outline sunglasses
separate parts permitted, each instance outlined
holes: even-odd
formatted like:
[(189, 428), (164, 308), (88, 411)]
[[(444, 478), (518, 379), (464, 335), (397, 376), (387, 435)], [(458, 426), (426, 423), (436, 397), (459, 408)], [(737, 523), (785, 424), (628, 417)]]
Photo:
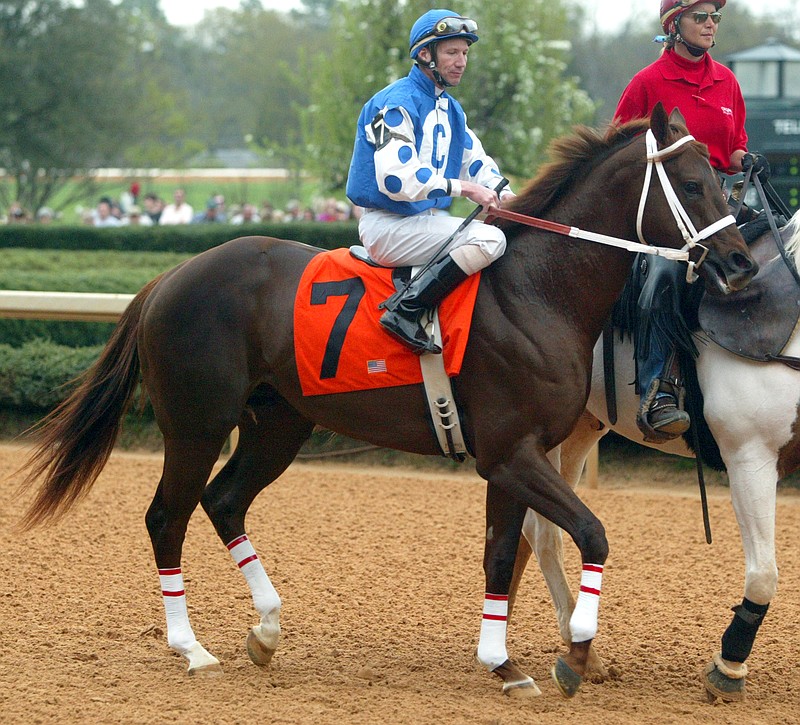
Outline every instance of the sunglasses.
[(473, 33), (477, 31), (477, 24), (473, 19), (462, 17), (446, 17), (435, 24), (433, 31), (433, 35), (438, 36), (464, 32), (469, 33)]
[(711, 12), (701, 11), (697, 11), (690, 14), (696, 24), (704, 24), (708, 20), (709, 16), (715, 25), (720, 23), (722, 15), (722, 13), (718, 11)]

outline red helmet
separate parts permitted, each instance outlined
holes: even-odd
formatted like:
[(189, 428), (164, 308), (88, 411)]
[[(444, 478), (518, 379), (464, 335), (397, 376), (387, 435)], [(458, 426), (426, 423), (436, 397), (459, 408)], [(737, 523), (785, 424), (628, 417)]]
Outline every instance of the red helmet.
[(704, 2), (711, 2), (716, 6), (718, 10), (725, 6), (727, 0), (661, 0), (660, 7), (660, 19), (662, 27), (665, 33), (669, 34), (676, 31), (674, 24), (678, 17), (686, 10), (692, 6)]

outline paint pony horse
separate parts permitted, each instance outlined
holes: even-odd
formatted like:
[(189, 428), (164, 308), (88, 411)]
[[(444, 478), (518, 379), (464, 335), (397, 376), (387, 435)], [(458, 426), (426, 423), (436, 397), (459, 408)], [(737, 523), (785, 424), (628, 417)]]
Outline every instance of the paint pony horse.
[[(245, 515), (255, 496), (287, 468), (316, 425), (381, 446), (437, 456), (421, 385), (303, 397), (294, 350), (293, 308), (301, 274), (319, 250), (296, 242), (246, 236), (200, 254), (146, 285), (128, 307), (100, 358), (41, 430), (41, 440), (28, 462), (28, 483), (44, 478), (26, 520), (29, 526), (60, 513), (89, 489), (110, 456), (123, 414), (133, 396), (140, 373), (164, 439), (164, 469), (146, 518), (165, 601), (168, 645), (187, 659), (190, 673), (219, 668), (219, 661), (197, 641), (188, 618), (180, 556), (188, 521), (199, 501), (247, 580), (260, 621), (248, 635), (248, 652), (255, 664), (268, 664), (278, 645), (280, 600), (245, 531)], [(503, 679), (505, 693), (538, 694), (535, 682), (510, 661), (506, 649), (506, 606), (515, 555), (526, 510), (532, 508), (571, 535), (585, 564), (584, 585), (593, 590), (576, 608), (569, 652), (556, 660), (555, 683), (569, 696), (577, 690), (597, 626), (601, 572), (609, 550), (603, 527), (547, 460), (547, 452), (566, 439), (585, 407), (595, 340), (624, 284), (634, 256), (623, 248), (575, 240), (517, 225), (509, 225), (507, 254), (482, 274), (462, 368), (454, 383), (478, 471), (487, 481), (484, 614), (478, 650), (478, 661)], [(647, 120), (602, 133), (584, 128), (554, 144), (552, 160), (514, 205), (517, 209), (627, 240), (636, 239), (637, 210), (644, 208), (641, 232), (674, 248), (703, 239), (708, 251), (700, 270), (710, 287), (725, 292), (744, 287), (757, 269), (722, 200), (704, 147), (690, 138), (679, 114), (669, 118), (660, 105)], [(239, 426), (239, 445), (222, 470), (206, 484), (228, 435)], [(678, 213), (701, 231), (686, 239), (676, 220)]]
[[(704, 673), (704, 684), (709, 695), (728, 701), (744, 700), (747, 668), (744, 663), (750, 653), (759, 626), (777, 589), (778, 574), (775, 551), (775, 522), (777, 481), (800, 469), (800, 372), (778, 362), (758, 362), (734, 355), (701, 334), (698, 345), (697, 374), (704, 401), (704, 415), (718, 446), (728, 474), (732, 502), (739, 526), (745, 555), (744, 603), (739, 606), (723, 639), (723, 650), (716, 654)], [(589, 451), (610, 430), (638, 443), (681, 456), (694, 456), (681, 438), (657, 446), (644, 443), (635, 422), (639, 399), (630, 383), (635, 377), (632, 342), (615, 335), (614, 356), (618, 418), (614, 425), (609, 420), (605, 397), (602, 338), (595, 347), (592, 385), (586, 411), (567, 440), (560, 446), (560, 471), (573, 488), (577, 483)], [(512, 596), (533, 547), (556, 607), (561, 634), (566, 637), (574, 603), (563, 571), (561, 535), (553, 525), (529, 511), (524, 526)], [(780, 232), (788, 255), (800, 265), (800, 211)], [(793, 357), (800, 357), (800, 337), (796, 330), (782, 354)], [(600, 659), (592, 651), (589, 668), (602, 677), (605, 671)], [(770, 241), (762, 237), (755, 244)]]

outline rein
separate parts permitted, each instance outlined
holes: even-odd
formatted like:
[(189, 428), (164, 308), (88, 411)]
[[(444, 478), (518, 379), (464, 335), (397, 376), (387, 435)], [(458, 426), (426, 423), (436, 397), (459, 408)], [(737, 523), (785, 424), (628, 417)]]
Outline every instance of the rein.
[[(687, 213), (683, 208), (672, 187), (663, 166), (662, 159), (695, 138), (689, 134), (670, 146), (659, 151), (653, 131), (649, 129), (646, 134), (647, 154), (647, 169), (637, 215), (637, 228), (638, 242), (593, 232), (547, 220), (495, 207), (490, 209), (485, 223), (492, 223), (493, 219), (501, 218), (525, 225), (571, 237), (613, 246), (629, 251), (661, 256), (667, 259), (688, 262), (687, 278), (690, 282), (697, 279), (696, 271), (704, 261), (709, 249), (698, 243), (735, 222), (734, 216), (729, 215), (713, 223), (698, 233)], [(681, 250), (653, 245), (645, 241), (642, 231), (642, 222), (654, 166), (671, 210), (686, 244)], [(696, 263), (689, 260), (689, 250), (699, 245), (703, 250), (700, 260)]]

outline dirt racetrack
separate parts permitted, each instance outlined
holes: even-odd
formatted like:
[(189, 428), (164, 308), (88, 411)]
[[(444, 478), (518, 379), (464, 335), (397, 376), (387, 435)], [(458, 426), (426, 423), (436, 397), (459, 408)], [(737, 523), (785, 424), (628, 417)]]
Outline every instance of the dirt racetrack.
[[(714, 545), (704, 544), (699, 502), (690, 471), (675, 483), (675, 474), (646, 474), (649, 480), (601, 468), (600, 488), (580, 493), (605, 523), (611, 548), (604, 579), (597, 648), (618, 678), (601, 684), (586, 683), (571, 702), (561, 698), (547, 674), (561, 645), (550, 600), (538, 569), (528, 569), (509, 633), (509, 652), (540, 685), (542, 697), (516, 701), (502, 696), (499, 679), (479, 669), (474, 660), (483, 597), (482, 554), (484, 484), (473, 474), (433, 474), (406, 470), (296, 464), (255, 502), (248, 517), (248, 531), (283, 600), (281, 647), (268, 671), (250, 664), (244, 646), (245, 633), (257, 620), (244, 582), (202, 511), (193, 516), (183, 554), (188, 601), (196, 637), (223, 662), (223, 677), (188, 678), (182, 659), (168, 651), (158, 582), (143, 519), (161, 470), (159, 456), (115, 453), (89, 497), (56, 526), (21, 535), (15, 525), (27, 499), (10, 501), (12, 484), (3, 479), (4, 506), (0, 512), (0, 623), (0, 721), (4, 723), (289, 723), (293, 724), (416, 723), (499, 725), (538, 723), (615, 725), (633, 723), (792, 723), (800, 712), (800, 565), (800, 497), (790, 492), (779, 497), (777, 545), (782, 581), (751, 657), (747, 702), (733, 705), (708, 705), (699, 683), (699, 672), (713, 653), (743, 591), (743, 556), (726, 488), (715, 487), (709, 493)], [(0, 477), (4, 478), (24, 460), (20, 449), (0, 445)], [(567, 541), (567, 563), (577, 589), (579, 578), (576, 547)]]

